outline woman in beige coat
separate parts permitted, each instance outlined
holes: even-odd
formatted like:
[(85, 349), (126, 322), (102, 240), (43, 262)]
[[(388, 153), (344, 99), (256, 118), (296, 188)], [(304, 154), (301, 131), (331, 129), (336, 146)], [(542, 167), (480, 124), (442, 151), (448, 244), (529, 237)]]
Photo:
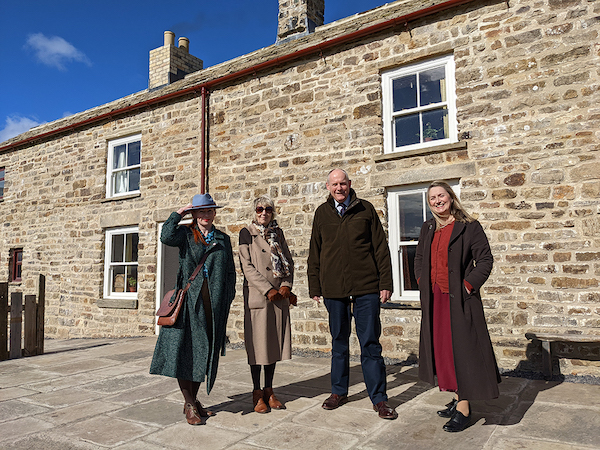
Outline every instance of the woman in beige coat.
[[(261, 197), (254, 200), (255, 218), (249, 226), (242, 229), (239, 236), (239, 255), (244, 278), (243, 290), (245, 315), (244, 322), (244, 330), (245, 344), (253, 382), (253, 403), (255, 412), (264, 413), (270, 409), (284, 409), (283, 405), (274, 395), (272, 385), (276, 362), (291, 358), (291, 336), (289, 310), (289, 304), (296, 305), (296, 297), (291, 291), (293, 280), (293, 261), (283, 233), (274, 219), (275, 214), (273, 201), (267, 197)], [(264, 367), (264, 389), (261, 389), (261, 366)]]

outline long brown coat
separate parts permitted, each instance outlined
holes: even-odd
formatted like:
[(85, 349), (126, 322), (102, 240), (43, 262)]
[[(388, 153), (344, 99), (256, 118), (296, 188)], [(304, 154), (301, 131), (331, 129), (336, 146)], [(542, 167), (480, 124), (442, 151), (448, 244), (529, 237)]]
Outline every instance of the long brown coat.
[(292, 288), (293, 278), (293, 261), (282, 230), (278, 228), (278, 238), (281, 249), (290, 266), (290, 275), (284, 278), (278, 278), (273, 275), (270, 246), (253, 224), (252, 224), (240, 231), (239, 240), (239, 254), (241, 266), (244, 275), (243, 292), (245, 313), (244, 318), (244, 338), (249, 364), (268, 365), (278, 361), (291, 358), (291, 329), (289, 313), (289, 299), (283, 299), (272, 302), (265, 296), (271, 288), (279, 289), (282, 285)]
[[(472, 400), (483, 400), (497, 398), (499, 394), (498, 384), (501, 380), (499, 374), (487, 327), (479, 290), (490, 275), (493, 263), (493, 259), (487, 238), (479, 222), (463, 223), (457, 221), (454, 225), (448, 250), (449, 289), (453, 355), (459, 394), (461, 399)], [(415, 258), (415, 274), (419, 284), (422, 313), (419, 358), (419, 377), (423, 380), (435, 385), (435, 365), (433, 355), (433, 298), (430, 267), (431, 255), (431, 246), (435, 230), (435, 220), (431, 219), (424, 223), (420, 235)], [(472, 294), (467, 294), (464, 284), (465, 280), (473, 286)]]

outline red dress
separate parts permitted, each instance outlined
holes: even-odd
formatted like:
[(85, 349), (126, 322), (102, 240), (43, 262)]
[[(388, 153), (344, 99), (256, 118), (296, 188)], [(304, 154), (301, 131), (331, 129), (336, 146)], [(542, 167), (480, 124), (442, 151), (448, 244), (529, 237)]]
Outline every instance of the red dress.
[(455, 222), (440, 229), (435, 231), (431, 249), (431, 279), (433, 294), (433, 338), (434, 364), (440, 390), (457, 392), (457, 385), (452, 343), (452, 337), (450, 311), (448, 264), (448, 250), (450, 239)]

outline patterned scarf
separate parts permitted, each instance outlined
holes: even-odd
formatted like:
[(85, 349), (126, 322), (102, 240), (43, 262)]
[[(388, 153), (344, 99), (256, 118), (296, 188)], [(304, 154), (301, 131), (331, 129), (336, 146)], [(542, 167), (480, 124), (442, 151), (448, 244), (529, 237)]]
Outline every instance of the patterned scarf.
[(276, 220), (272, 220), (267, 227), (259, 224), (254, 220), (253, 223), (270, 246), (271, 252), (271, 260), (273, 268), (273, 275), (278, 278), (284, 278), (290, 275), (289, 263), (283, 254), (281, 247), (278, 241), (278, 235), (277, 231), (279, 228)]

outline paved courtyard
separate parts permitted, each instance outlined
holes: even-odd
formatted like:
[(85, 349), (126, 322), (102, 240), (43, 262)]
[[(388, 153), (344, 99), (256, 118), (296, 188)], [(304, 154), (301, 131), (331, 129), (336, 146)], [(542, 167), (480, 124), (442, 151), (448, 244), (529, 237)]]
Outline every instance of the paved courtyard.
[(188, 426), (182, 413), (183, 402), (175, 380), (148, 374), (156, 337), (121, 339), (46, 341), (46, 355), (0, 362), (0, 449), (82, 450), (87, 449), (151, 450), (160, 449), (353, 449), (530, 449), (549, 450), (600, 449), (600, 385), (538, 381), (512, 377), (503, 377), (500, 399), (487, 402), (473, 402), (474, 424), (461, 433), (451, 434), (441, 430), (445, 420), (436, 416), (436, 411), (450, 400), (450, 396), (418, 381), (415, 368), (401, 365), (388, 366), (388, 402), (397, 409), (400, 417), (394, 421), (379, 420), (366, 394), (359, 363), (352, 363), (350, 402), (334, 411), (324, 411), (320, 405), (329, 394), (329, 358), (295, 356), (289, 361), (278, 363), (275, 378), (275, 392), (288, 409), (260, 415), (252, 411), (251, 380), (244, 350), (230, 350), (222, 357), (216, 384), (209, 398), (201, 385), (200, 401), (218, 413), (200, 426)]

